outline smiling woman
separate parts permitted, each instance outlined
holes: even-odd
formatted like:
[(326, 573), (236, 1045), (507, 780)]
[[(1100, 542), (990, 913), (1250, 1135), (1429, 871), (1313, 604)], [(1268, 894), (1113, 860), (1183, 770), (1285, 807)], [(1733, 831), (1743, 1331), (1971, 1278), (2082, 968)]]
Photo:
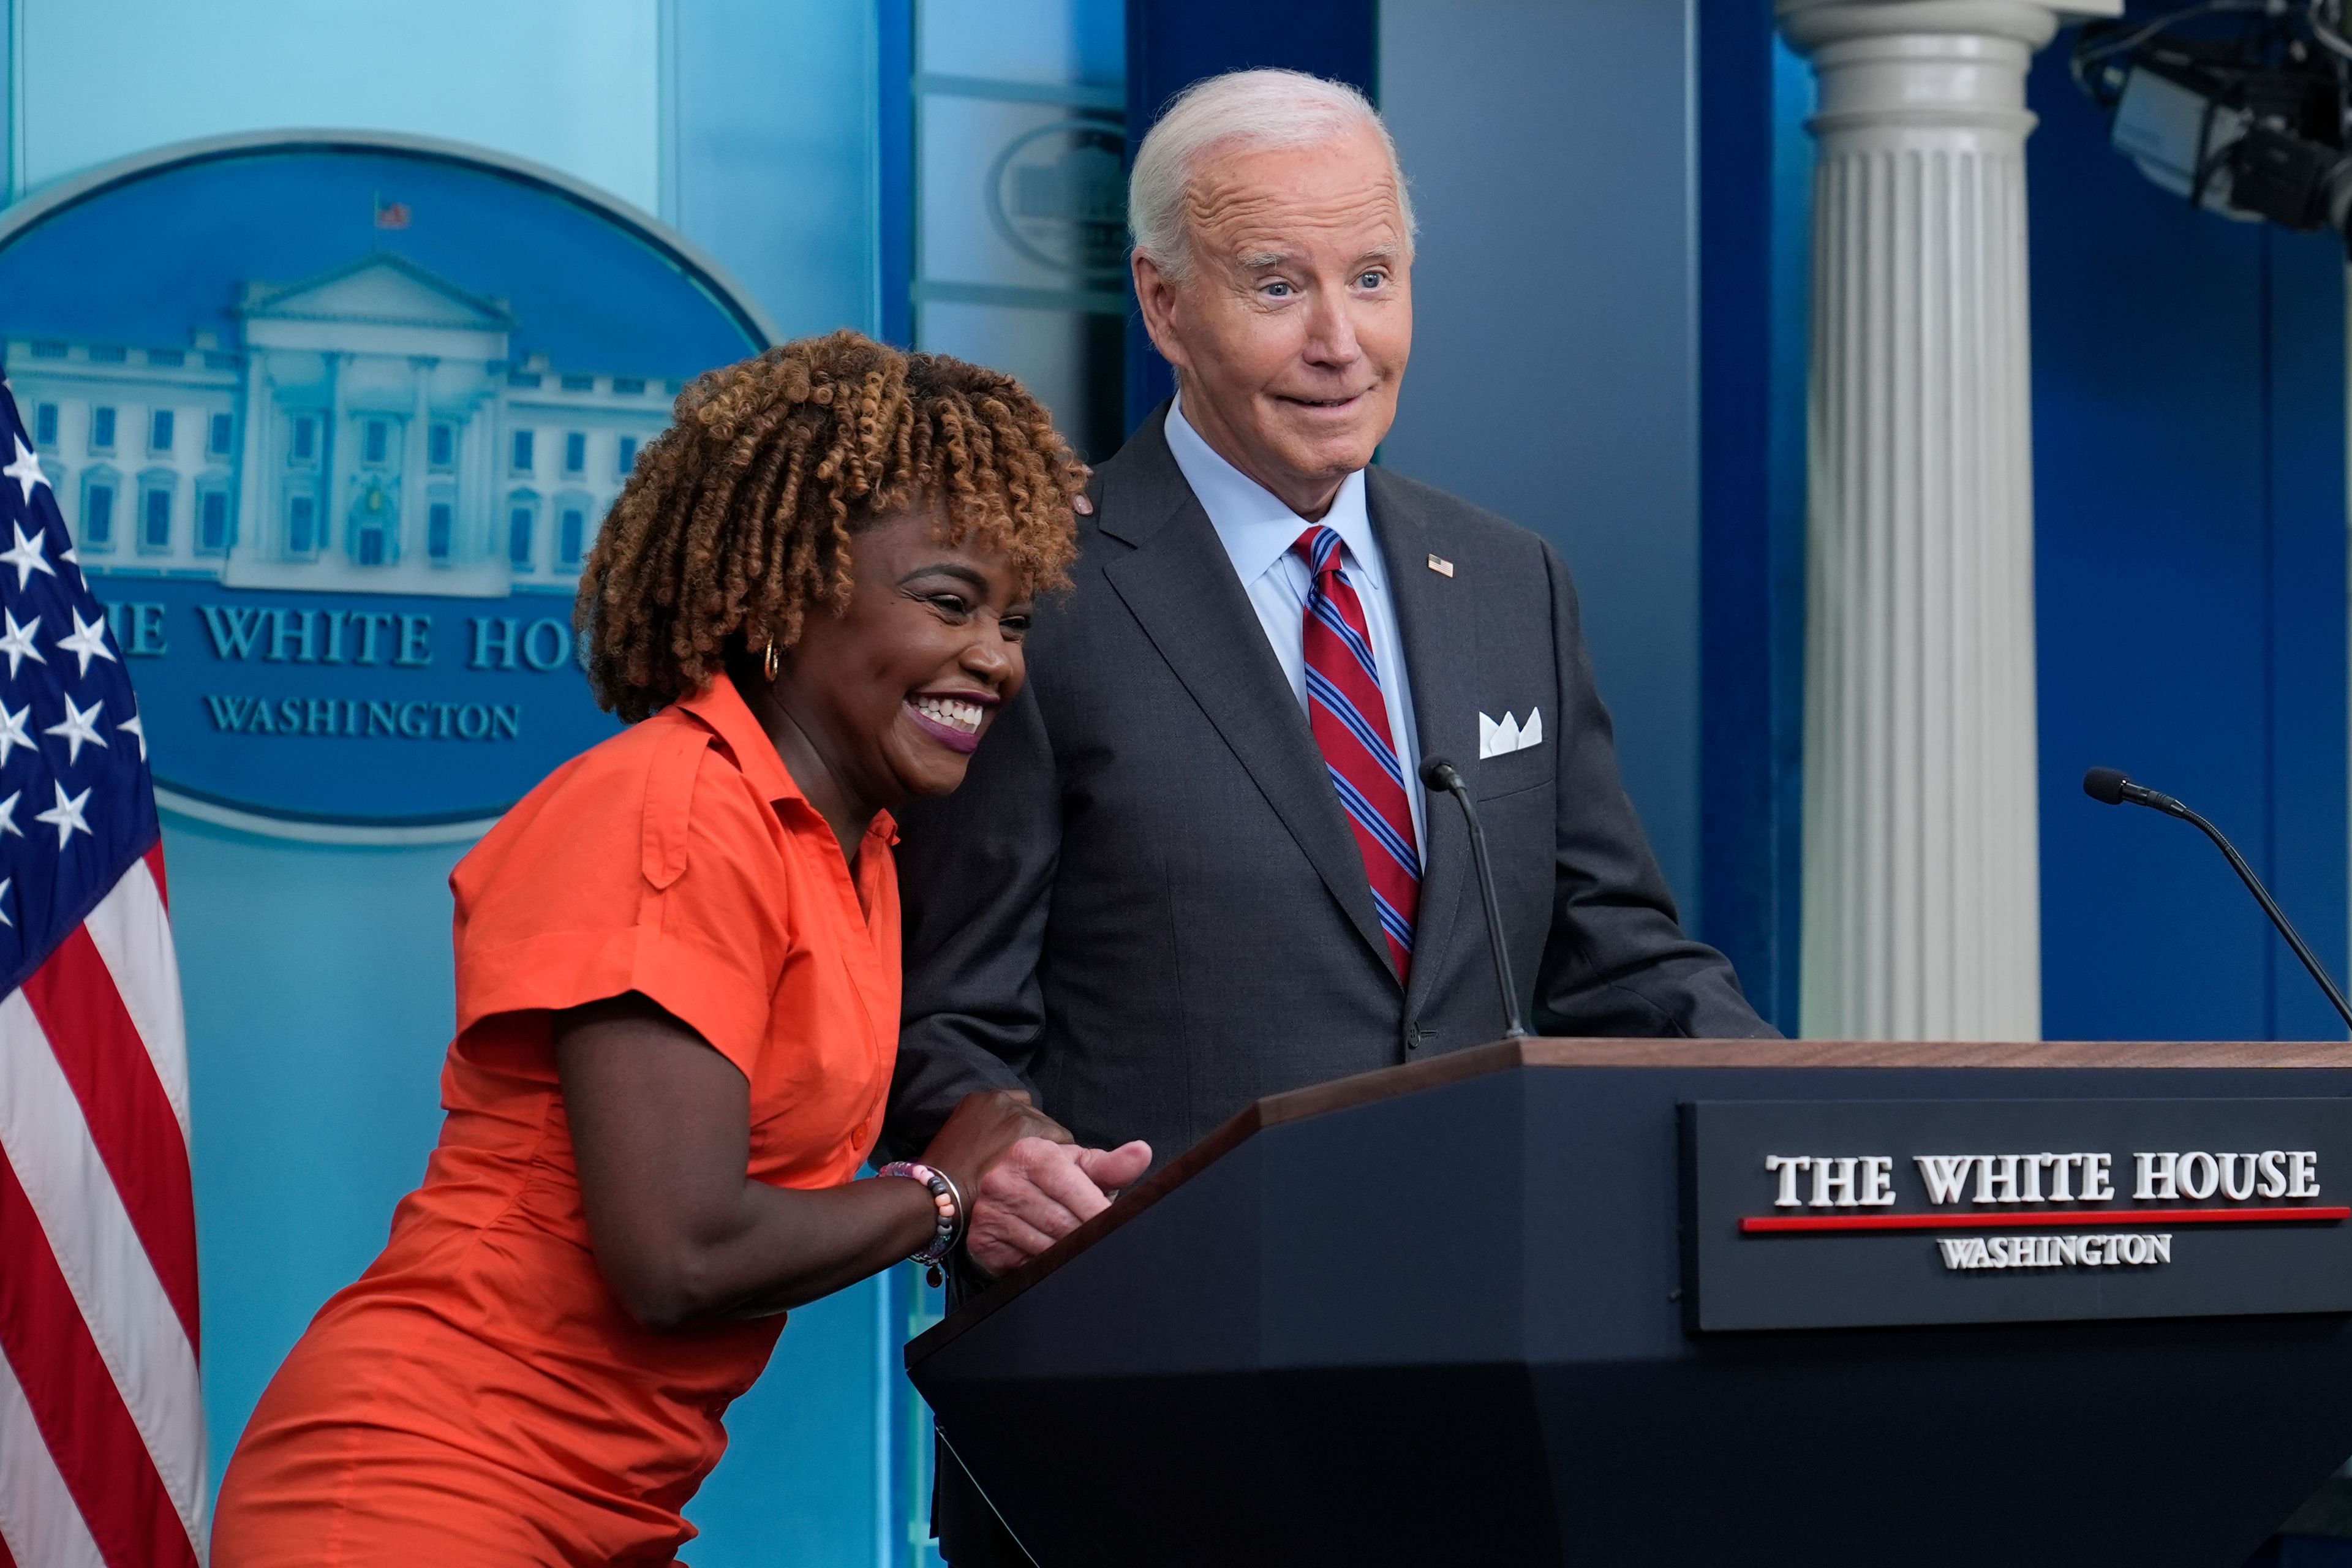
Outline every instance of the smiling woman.
[(606, 523), (583, 577), (577, 617), (601, 700), (631, 721), (699, 688), (725, 653), (792, 646), (814, 605), (847, 605), (851, 591), (849, 545), (856, 525), (920, 509), (940, 520), (945, 542), (969, 542), (996, 552), (1024, 589), (1059, 584), (1075, 550), (1070, 507), (1086, 474), (1044, 409), (1011, 377), (943, 356), (903, 353), (846, 331), (793, 343), (700, 377), (679, 397), (676, 424), (648, 446)]
[(503, 819), (454, 873), (459, 1030), (446, 1055), (442, 1142), (374, 1266), (324, 1309), (263, 1396), (223, 1483), (213, 1550), (218, 1566), (666, 1562), (692, 1532), (679, 1513), (725, 1447), (719, 1415), (761, 1370), (789, 1310), (910, 1256), (934, 1260), (961, 1239), (965, 1196), (1019, 1139), (1065, 1135), (1014, 1092), (967, 1096), (918, 1163), (852, 1181), (875, 1144), (896, 1053), (900, 952), (891, 810), (956, 788), (997, 710), (1021, 689), (1028, 604), (1070, 561), (1081, 468), (1041, 407), (1011, 378), (938, 356), (905, 355), (847, 332), (793, 344), (697, 380), (678, 401), (677, 424), (646, 449), (585, 569), (576, 618), (599, 699), (636, 723), (550, 776)]

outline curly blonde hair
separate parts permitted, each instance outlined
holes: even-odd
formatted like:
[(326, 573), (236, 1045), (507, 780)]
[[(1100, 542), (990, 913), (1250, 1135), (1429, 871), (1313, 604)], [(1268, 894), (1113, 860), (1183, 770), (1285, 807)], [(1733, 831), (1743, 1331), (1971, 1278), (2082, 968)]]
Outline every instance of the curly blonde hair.
[(597, 701), (632, 722), (702, 689), (733, 655), (793, 645), (813, 605), (843, 611), (853, 591), (850, 539), (868, 521), (928, 505), (940, 510), (947, 538), (1003, 552), (1026, 592), (1065, 587), (1075, 550), (1074, 502), (1088, 475), (1044, 408), (1013, 377), (941, 355), (903, 353), (849, 331), (792, 342), (698, 377), (677, 400), (674, 424), (645, 447), (583, 569), (573, 619)]

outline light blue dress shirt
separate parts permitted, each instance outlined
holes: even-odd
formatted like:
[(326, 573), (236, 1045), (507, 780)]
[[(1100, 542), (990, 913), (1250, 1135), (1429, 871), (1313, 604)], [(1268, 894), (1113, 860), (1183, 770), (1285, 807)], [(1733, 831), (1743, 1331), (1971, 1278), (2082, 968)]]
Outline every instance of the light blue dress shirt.
[[(1310, 569), (1291, 549), (1308, 522), (1214, 451), (1184, 418), (1180, 396), (1166, 417), (1165, 435), (1172, 455), (1219, 536), (1303, 712), (1307, 704), (1303, 645), (1304, 615), (1312, 583)], [(1425, 795), (1418, 780), (1420, 751), (1394, 605), (1367, 510), (1364, 472), (1349, 475), (1322, 523), (1338, 533), (1342, 542), (1342, 573), (1361, 601), (1387, 710), (1391, 737), (1405, 774), (1416, 848), (1426, 844)]]

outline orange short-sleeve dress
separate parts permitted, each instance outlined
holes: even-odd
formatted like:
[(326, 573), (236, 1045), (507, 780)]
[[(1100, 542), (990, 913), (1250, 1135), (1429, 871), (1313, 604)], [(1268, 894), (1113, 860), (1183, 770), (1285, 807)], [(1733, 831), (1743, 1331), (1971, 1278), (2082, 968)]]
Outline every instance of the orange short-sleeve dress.
[(362, 1279), (325, 1305), (262, 1396), (225, 1476), (212, 1542), (215, 1568), (513, 1568), (520, 1564), (668, 1563), (692, 1531), (680, 1511), (724, 1450), (723, 1411), (760, 1373), (783, 1325), (782, 1317), (652, 1332), (632, 1320), (606, 1288), (593, 1259), (551, 1047), (552, 1011), (639, 991), (689, 1025), (744, 1073), (751, 1088), (750, 1177), (782, 1187), (817, 1189), (850, 1181), (874, 1146), (892, 1069), (899, 1007), (898, 910), (889, 819), (878, 815), (851, 871), (830, 828), (795, 786), (752, 714), (723, 674), (709, 689), (634, 727), (563, 766), (509, 812), (453, 873), (457, 1017), (441, 1082), (446, 1122), (422, 1186), (398, 1205), (388, 1246)]

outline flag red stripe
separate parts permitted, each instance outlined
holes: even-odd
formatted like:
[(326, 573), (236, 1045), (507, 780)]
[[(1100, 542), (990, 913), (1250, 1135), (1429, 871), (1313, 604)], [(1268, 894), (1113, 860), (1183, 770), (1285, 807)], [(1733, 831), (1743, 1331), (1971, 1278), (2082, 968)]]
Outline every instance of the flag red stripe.
[(90, 1135), (193, 1347), (200, 1347), (197, 1263), (190, 1163), (181, 1128), (155, 1068), (86, 928), (77, 927), (22, 987), (83, 1110)]
[[(160, 839), (146, 851), (143, 858), (151, 872), (160, 899), (168, 910), (168, 896), (163, 845)], [(5, 1564), (0, 1564), (0, 1568), (5, 1568)]]
[(0, 1149), (0, 1349), (14, 1369), (55, 1464), (110, 1568), (195, 1568), (196, 1559), (189, 1536), (74, 1300), (6, 1152)]
[(16, 1562), (9, 1550), (5, 1537), (0, 1537), (0, 1568), (16, 1568)]

